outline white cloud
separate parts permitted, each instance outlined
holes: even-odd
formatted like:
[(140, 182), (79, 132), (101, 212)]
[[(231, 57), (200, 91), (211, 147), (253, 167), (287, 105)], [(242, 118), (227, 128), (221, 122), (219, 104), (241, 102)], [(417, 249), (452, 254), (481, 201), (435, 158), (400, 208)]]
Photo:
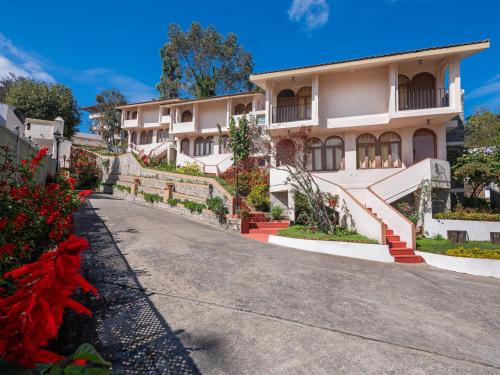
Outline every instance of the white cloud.
[(119, 90), (126, 96), (127, 100), (133, 102), (150, 100), (157, 97), (157, 92), (154, 87), (147, 85), (132, 77), (114, 72), (112, 69), (102, 68), (94, 68), (81, 71), (70, 71), (66, 70), (65, 74), (73, 80), (77, 82), (95, 85), (97, 92), (104, 89), (115, 88)]
[(43, 61), (35, 55), (28, 53), (17, 47), (7, 38), (0, 32), (0, 78), (11, 73), (21, 76), (30, 77), (39, 80), (52, 83), (55, 82), (54, 77), (47, 72), (43, 67)]
[(481, 86), (473, 90), (465, 96), (466, 100), (473, 99), (478, 99), (482, 98), (484, 101), (483, 105), (489, 107), (500, 107), (500, 74), (498, 74), (493, 77), (487, 81)]
[(105, 68), (93, 68), (80, 71), (74, 70), (64, 67), (50, 64), (42, 58), (32, 53), (28, 53), (17, 46), (0, 32), (0, 78), (12, 73), (18, 76), (23, 76), (50, 83), (56, 83), (55, 79), (47, 70), (54, 72), (70, 81), (86, 86), (91, 86), (96, 89), (96, 92), (104, 89), (115, 88), (119, 89), (126, 97), (130, 101), (142, 101), (149, 100), (158, 95), (155, 88), (147, 85), (130, 76), (117, 73), (114, 70)]
[(306, 29), (309, 31), (324, 26), (328, 21), (330, 8), (326, 0), (294, 0), (288, 10), (289, 19), (295, 22), (299, 22), (304, 21)]

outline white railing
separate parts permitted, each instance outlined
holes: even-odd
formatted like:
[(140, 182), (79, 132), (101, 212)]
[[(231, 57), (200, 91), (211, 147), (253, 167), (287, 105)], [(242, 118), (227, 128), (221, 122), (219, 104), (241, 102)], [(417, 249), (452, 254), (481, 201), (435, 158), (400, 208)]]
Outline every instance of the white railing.
[(156, 157), (161, 154), (166, 150), (170, 148), (175, 147), (175, 140), (172, 138), (166, 140), (150, 150), (149, 155), (151, 157)]
[(448, 162), (444, 160), (434, 159), (427, 158), (423, 160), (373, 184), (369, 188), (386, 202), (391, 203), (405, 196), (420, 188), (423, 182), (429, 181), (433, 187), (450, 188), (450, 167)]
[(402, 241), (406, 241), (408, 247), (414, 249), (416, 244), (415, 225), (411, 222), (398, 211), (375, 193), (368, 188), (361, 188), (357, 189), (353, 188), (348, 191), (359, 200), (364, 203), (366, 207), (372, 208), (373, 212), (377, 214), (388, 227), (393, 230), (395, 235), (399, 235)]
[(338, 207), (341, 225), (342, 226), (354, 231), (376, 241), (381, 244), (385, 244), (385, 229), (382, 220), (378, 218), (371, 212), (352, 194), (341, 186), (317, 176), (313, 176), (319, 188), (322, 192), (328, 192), (335, 195), (338, 195), (339, 199)]

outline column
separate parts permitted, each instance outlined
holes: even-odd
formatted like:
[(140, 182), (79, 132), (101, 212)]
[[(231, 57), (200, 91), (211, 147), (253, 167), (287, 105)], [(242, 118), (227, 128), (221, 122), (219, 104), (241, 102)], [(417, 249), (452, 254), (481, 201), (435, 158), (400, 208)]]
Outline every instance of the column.
[(388, 71), (389, 85), (389, 96), (388, 111), (390, 119), (395, 113), (398, 107), (397, 87), (398, 83), (398, 72), (396, 64), (390, 64)]
[(319, 76), (320, 75), (316, 74), (312, 76), (312, 114), (311, 118), (312, 118), (314, 124), (319, 124)]
[(357, 170), (356, 139), (356, 135), (354, 131), (344, 132), (345, 161), (345, 170)]

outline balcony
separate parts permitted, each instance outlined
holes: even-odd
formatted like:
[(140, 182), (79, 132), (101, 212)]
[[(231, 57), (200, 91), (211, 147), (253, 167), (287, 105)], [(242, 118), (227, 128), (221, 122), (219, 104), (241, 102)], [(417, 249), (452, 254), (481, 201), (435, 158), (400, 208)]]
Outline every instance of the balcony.
[(281, 123), (301, 121), (312, 120), (312, 107), (309, 103), (308, 105), (297, 105), (291, 106), (273, 107), (272, 120), (273, 123)]
[(195, 123), (194, 121), (190, 121), (188, 122), (184, 122), (174, 123), (170, 130), (170, 134), (195, 133), (194, 132), (196, 131), (195, 127)]
[(161, 115), (160, 118), (160, 124), (170, 124), (171, 122), (171, 115), (169, 114), (167, 115)]
[(436, 89), (422, 89), (418, 90), (416, 89), (398, 90), (398, 111), (427, 109), (432, 108), (440, 108), (449, 106), (449, 97), (447, 89), (443, 88)]
[(128, 119), (124, 120), (123, 125), (123, 127), (124, 129), (129, 128), (134, 128), (139, 126), (138, 120), (137, 118), (135, 119)]

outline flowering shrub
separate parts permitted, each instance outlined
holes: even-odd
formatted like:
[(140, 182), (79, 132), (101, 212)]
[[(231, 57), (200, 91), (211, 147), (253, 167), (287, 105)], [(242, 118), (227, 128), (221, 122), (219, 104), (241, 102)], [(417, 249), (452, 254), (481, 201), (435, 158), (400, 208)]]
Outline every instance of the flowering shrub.
[(236, 174), (238, 174), (238, 191), (240, 195), (247, 196), (254, 186), (261, 185), (269, 185), (269, 174), (264, 170), (256, 167), (254, 159), (250, 159), (247, 161), (240, 161), (237, 166), (232, 166), (224, 172), (221, 176), (229, 185), (235, 188), (236, 186)]
[(191, 162), (193, 163), (187, 163), (184, 165), (180, 167), (178, 167), (176, 171), (179, 173), (184, 174), (196, 176), (202, 176), (203, 174), (200, 165), (195, 162)]
[(96, 155), (82, 148), (73, 148), (72, 146), (70, 156), (70, 167), (69, 169), (71, 177), (75, 179), (77, 189), (94, 189), (98, 187), (101, 179), (101, 172), (98, 167)]
[(89, 310), (70, 298), (73, 291), (79, 287), (86, 291), (97, 292), (79, 273), (81, 252), (87, 247), (87, 240), (72, 235), (72, 213), (91, 191), (89, 190), (78, 193), (74, 190), (75, 180), (64, 176), (58, 176), (55, 182), (49, 183), (44, 187), (37, 184), (34, 179), (36, 171), (48, 149), (42, 149), (29, 161), (23, 159), (19, 165), (14, 164), (7, 147), (0, 147), (0, 158), (3, 162), (0, 171), (0, 364), (7, 362), (14, 362), (26, 367), (32, 367), (36, 364), (58, 362), (62, 357), (43, 348), (56, 336), (62, 321), (64, 310), (68, 308), (81, 313), (90, 314)]

